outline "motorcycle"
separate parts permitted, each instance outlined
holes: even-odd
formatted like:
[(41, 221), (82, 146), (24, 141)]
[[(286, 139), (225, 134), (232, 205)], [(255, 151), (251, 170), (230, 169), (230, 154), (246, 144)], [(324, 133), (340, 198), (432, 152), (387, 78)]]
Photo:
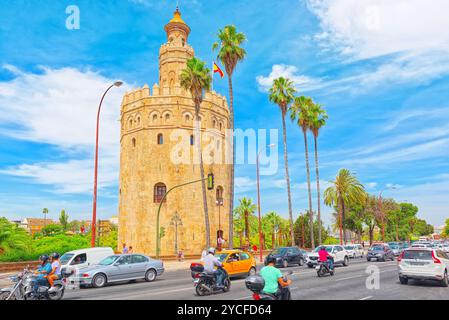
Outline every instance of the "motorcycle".
[(191, 272), (193, 280), (195, 291), (198, 296), (204, 296), (214, 294), (220, 292), (227, 292), (230, 290), (231, 284), (229, 276), (225, 269), (221, 267), (218, 267), (223, 274), (224, 272), (224, 280), (223, 287), (218, 287), (216, 281), (216, 275), (210, 273), (204, 272), (204, 266), (200, 264), (195, 263), (191, 265)]
[[(247, 278), (246, 277), (245, 284), (248, 289), (253, 292), (252, 296), (254, 300), (259, 301), (263, 301), (286, 300), (291, 300), (291, 296), (290, 292), (289, 287), (281, 287), (279, 284), (279, 291), (275, 294), (270, 294), (263, 292), (265, 286), (265, 282), (263, 278), (259, 275), (254, 275)], [(283, 278), (284, 282), (288, 282), (288, 276), (292, 275), (294, 271), (289, 271), (283, 274)], [(281, 292), (284, 291), (284, 294)]]
[(72, 274), (62, 273), (62, 279), (54, 281), (55, 290), (51, 292), (48, 286), (39, 285), (36, 291), (34, 289), (34, 284), (37, 278), (35, 274), (26, 267), (22, 272), (17, 275), (10, 278), (13, 284), (12, 288), (5, 288), (0, 290), (0, 300), (61, 300), (64, 295), (67, 279)]
[(335, 273), (335, 272), (334, 268), (330, 269), (330, 265), (329, 262), (330, 258), (328, 258), (328, 262), (322, 262), (320, 261), (316, 267), (318, 277), (322, 277), (326, 275), (326, 274), (330, 274), (332, 277)]

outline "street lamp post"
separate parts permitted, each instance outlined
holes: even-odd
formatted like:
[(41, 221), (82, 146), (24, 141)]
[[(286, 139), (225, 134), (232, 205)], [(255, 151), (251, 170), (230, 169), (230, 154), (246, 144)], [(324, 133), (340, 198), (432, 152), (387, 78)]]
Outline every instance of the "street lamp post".
[(96, 131), (95, 159), (94, 174), (94, 180), (93, 203), (92, 224), (91, 233), (92, 231), (91, 246), (95, 248), (96, 234), (96, 221), (97, 199), (97, 195), (98, 173), (98, 159), (99, 131), (100, 115), (102, 104), (107, 93), (114, 87), (120, 87), (124, 82), (118, 81), (108, 87), (108, 88), (104, 93), (102, 97), (99, 105), (97, 114)]
[(218, 198), (216, 201), (216, 205), (218, 206), (218, 223), (219, 221), (218, 232), (217, 247), (218, 251), (221, 251), (222, 249), (222, 244), (221, 240), (222, 236), (221, 223), (221, 210), (220, 210), (224, 203), (223, 199), (222, 198)]
[(177, 211), (173, 217), (172, 217), (170, 225), (175, 227), (175, 253), (177, 256), (179, 252), (178, 247), (178, 227), (179, 227), (183, 226), (181, 217), (179, 215)]
[[(259, 160), (262, 150), (260, 150), (257, 156), (256, 161), (256, 165), (257, 185), (257, 189), (258, 205), (258, 209), (259, 239), (259, 250), (260, 262), (263, 262), (262, 241), (262, 232), (261, 215), (261, 211), (260, 190), (260, 177)], [(271, 148), (275, 146), (276, 145), (272, 144), (267, 146), (267, 148)]]

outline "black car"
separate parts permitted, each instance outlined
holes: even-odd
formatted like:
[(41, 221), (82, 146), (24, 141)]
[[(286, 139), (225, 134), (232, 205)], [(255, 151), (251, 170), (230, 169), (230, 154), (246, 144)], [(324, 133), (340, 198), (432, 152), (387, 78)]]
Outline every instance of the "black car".
[(374, 244), (369, 248), (367, 256), (367, 261), (371, 261), (371, 260), (375, 259), (378, 261), (384, 261), (389, 260), (393, 261), (395, 260), (395, 256), (393, 252), (390, 247), (386, 244)]
[(303, 254), (298, 247), (282, 247), (274, 250), (265, 258), (265, 265), (267, 265), (267, 257), (275, 257), (276, 261), (275, 267), (283, 267), (285, 268), (291, 265), (297, 265), (301, 266), (304, 264), (305, 258)]

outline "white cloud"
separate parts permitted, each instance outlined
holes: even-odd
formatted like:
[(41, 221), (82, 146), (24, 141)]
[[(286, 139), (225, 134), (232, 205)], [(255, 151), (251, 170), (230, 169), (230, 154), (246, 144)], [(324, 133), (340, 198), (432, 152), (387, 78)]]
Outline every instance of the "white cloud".
[[(88, 193), (92, 189), (93, 157), (95, 139), (96, 115), (100, 98), (104, 90), (117, 79), (109, 79), (89, 70), (84, 72), (71, 68), (55, 69), (43, 68), (40, 74), (25, 73), (12, 66), (6, 66), (8, 70), (13, 71), (16, 76), (12, 81), (0, 82), (0, 133), (18, 139), (54, 145), (61, 150), (61, 157), (71, 159), (63, 162), (24, 164), (15, 167), (3, 169), (1, 173), (27, 178), (36, 183), (52, 186), (56, 192), (69, 193)], [(123, 89), (113, 88), (105, 99), (101, 115), (100, 132), (100, 188), (117, 184), (119, 163), (120, 107)], [(83, 160), (73, 159), (73, 151), (83, 154)]]
[(298, 74), (299, 71), (297, 67), (290, 65), (276, 64), (272, 66), (272, 72), (267, 76), (258, 76), (256, 79), (258, 84), (261, 91), (268, 91), (271, 86), (272, 86), (274, 79), (281, 77), (287, 78), (293, 81), (298, 89), (302, 91), (307, 91), (311, 90), (320, 86), (320, 80)]
[(362, 0), (307, 0), (307, 6), (319, 18), (322, 30), (315, 38), (325, 47), (338, 50), (342, 54), (351, 56), (357, 59), (366, 59), (401, 52), (415, 52), (431, 50), (435, 49), (449, 51), (449, 2), (445, 0)]

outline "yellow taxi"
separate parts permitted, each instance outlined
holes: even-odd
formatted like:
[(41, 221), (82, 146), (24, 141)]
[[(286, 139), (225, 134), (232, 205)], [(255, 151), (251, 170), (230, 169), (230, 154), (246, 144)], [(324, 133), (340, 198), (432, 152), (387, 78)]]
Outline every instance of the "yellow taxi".
[(229, 275), (233, 277), (238, 276), (243, 276), (254, 275), (256, 272), (256, 260), (250, 253), (237, 249), (232, 250), (224, 250), (216, 253), (216, 257), (218, 258)]

